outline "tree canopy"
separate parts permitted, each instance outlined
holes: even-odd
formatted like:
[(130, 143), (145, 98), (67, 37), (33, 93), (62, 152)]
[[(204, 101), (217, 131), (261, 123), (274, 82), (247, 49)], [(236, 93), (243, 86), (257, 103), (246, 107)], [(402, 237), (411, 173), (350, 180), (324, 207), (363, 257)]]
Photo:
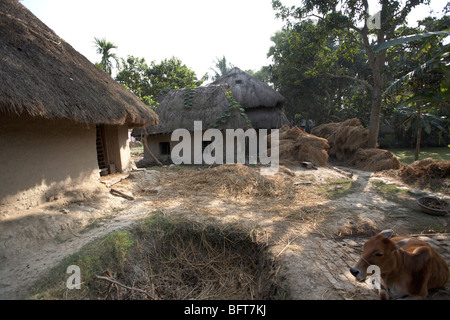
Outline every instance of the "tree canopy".
[[(415, 59), (423, 63), (429, 49), (435, 47), (431, 42), (443, 40), (437, 34), (433, 40), (429, 37), (413, 37), (393, 43), (389, 41), (402, 37), (402, 32), (408, 33), (407, 21), (410, 11), (420, 4), (429, 4), (429, 1), (423, 0), (401, 2), (392, 0), (379, 0), (380, 12), (380, 22), (373, 28), (368, 23), (370, 5), (367, 0), (326, 1), (320, 0), (302, 0), (300, 6), (286, 7), (278, 0), (273, 0), (272, 3), (277, 15), (286, 21), (286, 28), (274, 37), (275, 45), (269, 53), (274, 59), (272, 70), (275, 85), (281, 90), (292, 96), (291, 101), (291, 108), (299, 108), (294, 105), (305, 101), (315, 108), (319, 108), (317, 114), (323, 117), (320, 121), (342, 116), (350, 112), (361, 112), (360, 119), (365, 121), (364, 114), (368, 115), (369, 139), (369, 147), (376, 147), (381, 117), (386, 105), (383, 100), (386, 87), (401, 73), (401, 60), (415, 58), (404, 54), (416, 54)], [(421, 46), (419, 50), (404, 50), (412, 40), (421, 41), (430, 41), (430, 45)], [(428, 20), (427, 31), (434, 32), (431, 21)]]
[(172, 89), (200, 86), (206, 80), (206, 76), (199, 80), (196, 76), (195, 72), (184, 64), (180, 59), (173, 57), (169, 59), (165, 59), (159, 63), (152, 61), (149, 66), (143, 58), (139, 58), (130, 55), (126, 59), (122, 58), (115, 80), (122, 84), (134, 93), (145, 103), (154, 108), (158, 107), (155, 100), (160, 95)]

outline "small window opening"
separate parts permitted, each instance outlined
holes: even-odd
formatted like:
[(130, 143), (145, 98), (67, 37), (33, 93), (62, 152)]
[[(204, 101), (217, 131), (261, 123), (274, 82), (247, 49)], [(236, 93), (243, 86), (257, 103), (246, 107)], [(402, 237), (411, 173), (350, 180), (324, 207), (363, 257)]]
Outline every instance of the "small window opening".
[(170, 155), (170, 142), (160, 142), (159, 145), (160, 154), (163, 155)]

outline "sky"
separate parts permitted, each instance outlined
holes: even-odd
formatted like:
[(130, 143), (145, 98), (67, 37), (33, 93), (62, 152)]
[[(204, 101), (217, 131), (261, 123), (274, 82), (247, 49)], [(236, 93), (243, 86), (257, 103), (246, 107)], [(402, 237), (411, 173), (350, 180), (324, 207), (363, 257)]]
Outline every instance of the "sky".
[[(266, 55), (273, 44), (270, 39), (276, 32), (281, 30), (284, 24), (280, 19), (276, 19), (271, 0), (117, 0), (21, 0), (22, 4), (26, 7), (57, 34), (93, 63), (100, 61), (100, 56), (95, 52), (94, 37), (105, 38), (119, 47), (114, 52), (120, 57), (125, 58), (129, 55), (145, 59), (147, 63), (176, 57), (195, 72), (199, 79), (207, 72), (211, 75), (216, 59), (225, 56), (227, 61), (243, 70), (251, 69), (257, 71), (263, 66), (269, 65), (271, 61)], [(431, 0), (431, 7), (423, 6), (411, 12), (412, 21), (428, 16), (432, 8), (441, 10), (448, 0)], [(299, 4), (300, 0), (281, 0), (286, 5)]]

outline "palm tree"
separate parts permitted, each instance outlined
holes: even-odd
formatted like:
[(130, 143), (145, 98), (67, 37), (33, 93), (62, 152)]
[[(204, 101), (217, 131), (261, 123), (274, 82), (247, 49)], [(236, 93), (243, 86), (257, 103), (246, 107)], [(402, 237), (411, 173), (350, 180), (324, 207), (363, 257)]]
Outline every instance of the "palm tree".
[(220, 77), (224, 75), (230, 71), (230, 70), (235, 67), (230, 63), (227, 64), (227, 62), (225, 56), (223, 56), (222, 59), (221, 59), (217, 57), (216, 60), (215, 65), (216, 69), (210, 68), (213, 72), (214, 70), (215, 75), (211, 77), (213, 81), (217, 80)]
[(96, 46), (97, 52), (97, 53), (102, 55), (101, 62), (96, 64), (99, 67), (110, 75), (111, 75), (112, 71), (112, 64), (111, 59), (114, 59), (116, 62), (116, 66), (118, 63), (118, 59), (115, 53), (109, 52), (113, 49), (117, 49), (118, 47), (114, 44), (106, 40), (105, 38), (101, 39), (94, 37), (94, 42)]

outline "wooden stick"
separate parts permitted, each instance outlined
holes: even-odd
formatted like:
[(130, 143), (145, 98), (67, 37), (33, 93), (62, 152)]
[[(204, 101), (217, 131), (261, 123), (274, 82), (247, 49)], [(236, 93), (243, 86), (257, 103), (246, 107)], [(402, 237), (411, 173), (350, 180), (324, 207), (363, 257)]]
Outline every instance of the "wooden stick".
[(134, 197), (131, 196), (124, 193), (117, 189), (113, 188), (111, 188), (110, 192), (113, 194), (118, 194), (118, 195), (123, 197), (131, 201), (134, 200)]
[(153, 296), (149, 293), (144, 290), (137, 288), (130, 287), (123, 284), (111, 278), (103, 276), (94, 275), (93, 278), (96, 279), (104, 280), (116, 285), (120, 286), (126, 289), (140, 292), (146, 295), (153, 300), (158, 300), (157, 298)]

